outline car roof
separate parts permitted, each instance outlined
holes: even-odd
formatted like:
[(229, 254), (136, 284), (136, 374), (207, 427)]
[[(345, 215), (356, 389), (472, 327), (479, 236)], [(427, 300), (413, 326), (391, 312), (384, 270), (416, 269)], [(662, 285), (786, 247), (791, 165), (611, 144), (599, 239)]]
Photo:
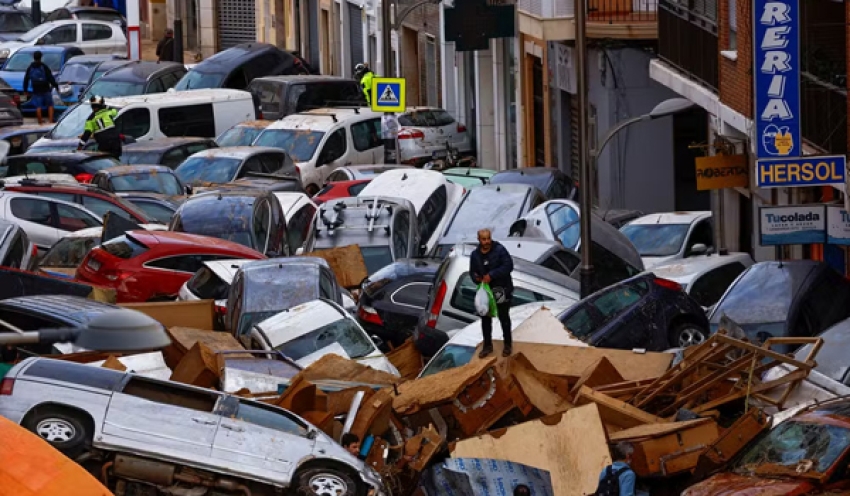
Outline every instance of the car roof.
[(268, 153), (285, 154), (285, 152), (279, 148), (256, 146), (235, 146), (229, 147), (212, 148), (198, 152), (190, 156), (190, 157), (229, 158), (233, 158), (243, 160), (260, 153)]
[(449, 188), (460, 188), (449, 182), (441, 172), (412, 168), (410, 169), (395, 169), (386, 171), (373, 178), (359, 193), (357, 197), (370, 197), (379, 196), (404, 198), (410, 200), (417, 212), (421, 209), (432, 193), (441, 186), (445, 186), (447, 190), (447, 196), (450, 196)]
[(288, 129), (300, 129), (326, 132), (337, 126), (338, 123), (349, 121), (357, 121), (380, 117), (381, 113), (374, 112), (368, 107), (360, 108), (327, 108), (315, 109), (299, 113), (291, 114), (275, 122), (266, 128), (267, 130)]
[(88, 150), (76, 151), (57, 151), (34, 153), (9, 157), (9, 160), (20, 159), (20, 157), (26, 157), (27, 161), (36, 159), (49, 160), (57, 162), (79, 162), (95, 158), (110, 157), (106, 153)]
[(129, 63), (130, 61), (126, 59), (117, 59), (115, 55), (99, 54), (92, 54), (90, 55), (79, 55), (69, 59), (68, 64), (77, 63), (101, 63), (106, 61), (117, 60), (122, 60)]
[(187, 105), (195, 103), (208, 103), (211, 101), (220, 101), (252, 99), (251, 94), (245, 91), (220, 88), (211, 88), (207, 89), (197, 89), (159, 93), (143, 95), (126, 96), (105, 99), (105, 104), (110, 107), (121, 108), (131, 105), (148, 103), (171, 104), (178, 103)]
[(245, 128), (249, 127), (253, 128), (264, 129), (276, 121), (260, 119), (258, 120), (244, 121), (235, 125), (230, 129), (237, 128)]
[(234, 252), (234, 257), (251, 255), (255, 256), (259, 253), (252, 249), (237, 243), (216, 238), (180, 232), (168, 231), (156, 231), (134, 230), (126, 232), (133, 237), (133, 238), (152, 249), (155, 245), (182, 246), (191, 247), (202, 246), (218, 250), (225, 250)]
[(204, 265), (216, 274), (221, 279), (229, 284), (231, 283), (238, 269), (246, 263), (257, 261), (254, 259), (232, 259), (226, 260), (205, 261)]
[(442, 171), (443, 174), (449, 176), (472, 177), (480, 177), (489, 178), (496, 174), (498, 171), (476, 167), (454, 167)]
[(132, 61), (124, 59), (117, 59), (113, 60), (107, 60), (100, 63), (96, 68), (96, 70), (105, 70), (107, 71), (131, 63)]
[(112, 8), (105, 7), (91, 6), (67, 5), (63, 8), (65, 8), (72, 12), (89, 11), (94, 12), (109, 13), (113, 13), (117, 14), (121, 16), (120, 12)]
[(19, 126), (13, 126), (0, 128), (0, 137), (13, 136), (17, 134), (24, 134), (34, 132), (46, 132), (53, 128), (56, 124), (50, 123), (48, 124), (26, 124)]
[(145, 140), (123, 145), (122, 152), (131, 151), (160, 151), (165, 152), (168, 148), (188, 144), (207, 142), (214, 142), (213, 138), (199, 137), (163, 137), (149, 140)]
[(121, 165), (103, 169), (97, 172), (98, 175), (102, 174), (110, 177), (121, 176), (130, 174), (147, 172), (174, 175), (174, 171), (169, 167), (161, 165)]
[[(580, 288), (579, 282), (572, 278), (559, 272), (543, 267), (533, 262), (520, 258), (512, 256), (514, 264), (514, 271), (523, 273), (557, 285), (564, 288), (575, 292), (579, 292)], [(457, 259), (464, 258), (468, 259), (477, 246), (472, 244), (456, 244), (448, 256)]]
[(266, 336), (272, 347), (276, 347), (313, 331), (318, 328), (349, 317), (337, 306), (324, 299), (316, 299), (295, 306), (282, 311), (256, 325)]
[(117, 81), (127, 81), (146, 80), (157, 73), (179, 67), (183, 65), (175, 62), (131, 61), (129, 63), (121, 65), (110, 70), (101, 77), (104, 81), (114, 80)]
[(652, 272), (658, 277), (675, 281), (681, 284), (688, 284), (697, 276), (703, 273), (728, 264), (739, 262), (743, 264), (747, 267), (754, 263), (748, 253), (730, 253), (723, 255), (715, 254), (694, 256), (676, 260), (653, 267), (647, 272)]
[(120, 309), (118, 306), (78, 296), (62, 295), (32, 295), (11, 298), (0, 300), (0, 306), (30, 311), (42, 315), (46, 315), (60, 319), (66, 322), (71, 322), (79, 326), (86, 324), (93, 317), (106, 311)]
[(275, 75), (273, 76), (266, 76), (255, 78), (254, 81), (278, 83), (299, 83), (322, 82), (351, 82), (357, 84), (357, 81), (353, 79), (338, 76), (318, 75)]
[[(72, 238), (86, 238), (93, 237), (100, 238), (102, 235), (102, 226), (87, 228), (65, 234), (61, 239)], [(160, 224), (139, 224), (139, 226), (148, 231), (167, 231), (167, 226)]]
[(662, 224), (691, 224), (697, 221), (712, 217), (710, 211), (678, 211), (676, 212), (667, 212), (648, 214), (633, 220), (628, 225)]
[(258, 42), (252, 42), (250, 43), (243, 43), (219, 52), (195, 65), (191, 70), (203, 73), (206, 72), (221, 72), (221, 69), (213, 71), (212, 67), (233, 67), (241, 65), (245, 63), (245, 58), (254, 56), (269, 51), (276, 51), (291, 55), (270, 44)]
[(246, 264), (241, 267), (242, 272), (249, 272), (264, 271), (271, 267), (277, 266), (278, 268), (299, 266), (320, 267), (330, 268), (327, 261), (319, 257), (303, 256), (294, 256), (292, 257), (280, 257), (258, 260), (252, 260), (250, 264)]

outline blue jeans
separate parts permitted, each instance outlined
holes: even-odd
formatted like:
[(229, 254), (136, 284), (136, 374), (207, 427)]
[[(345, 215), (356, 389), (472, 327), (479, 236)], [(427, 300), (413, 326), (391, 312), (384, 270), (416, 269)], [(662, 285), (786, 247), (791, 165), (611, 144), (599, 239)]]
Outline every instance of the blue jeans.
[(44, 93), (32, 93), (31, 101), (36, 108), (47, 109), (53, 106), (53, 101), (51, 92)]

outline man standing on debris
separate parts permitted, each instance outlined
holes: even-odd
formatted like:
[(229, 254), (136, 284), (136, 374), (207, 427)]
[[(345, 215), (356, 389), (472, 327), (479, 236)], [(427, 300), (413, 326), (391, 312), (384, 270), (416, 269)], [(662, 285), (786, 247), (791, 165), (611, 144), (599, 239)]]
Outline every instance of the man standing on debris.
[(615, 461), (603, 470), (599, 477), (599, 485), (595, 495), (598, 496), (635, 496), (636, 475), (630, 467), (634, 450), (633, 446), (629, 443), (625, 442), (619, 442), (612, 450), (612, 455)]
[[(472, 253), (470, 259), (470, 274), (476, 284), (484, 283), (489, 285), (496, 303), (498, 319), (501, 325), (504, 343), (503, 356), (508, 357), (512, 352), (512, 330), (509, 310), (514, 287), (511, 275), (514, 267), (512, 257), (504, 246), (497, 242), (493, 241), (490, 229), (480, 229), (478, 233), (479, 246)], [(492, 337), (492, 316), (484, 316), (481, 321), (484, 343), (479, 357), (483, 358), (488, 356), (493, 352)]]

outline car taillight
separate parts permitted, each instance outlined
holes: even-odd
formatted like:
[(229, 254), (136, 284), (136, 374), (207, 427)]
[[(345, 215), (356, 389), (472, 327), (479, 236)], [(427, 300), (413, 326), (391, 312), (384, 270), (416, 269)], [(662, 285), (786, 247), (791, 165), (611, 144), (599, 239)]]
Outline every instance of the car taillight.
[(15, 380), (12, 378), (4, 378), (0, 383), (0, 396), (11, 396), (13, 392)]
[(439, 316), (447, 290), (447, 286), (444, 280), (440, 285), (434, 299), (426, 324), (427, 327), (434, 328), (436, 327), (437, 320)]
[(382, 319), (374, 308), (366, 306), (359, 306), (358, 311), (358, 317), (362, 320), (371, 324), (383, 326), (384, 325)]
[(81, 173), (74, 176), (76, 180), (80, 183), (89, 183), (93, 178), (93, 174), (83, 173)]
[(300, 168), (298, 165), (293, 166), (295, 167), (296, 174), (299, 179), (301, 179), (302, 176)]
[(215, 311), (216, 315), (222, 316), (226, 315), (227, 311), (226, 306), (219, 305), (215, 305)]
[(126, 279), (132, 275), (132, 272), (127, 272), (120, 270), (106, 269), (100, 272), (107, 279), (114, 282), (117, 281), (122, 281)]
[(15, 105), (19, 106), (21, 104), (21, 100), (20, 95), (16, 94), (12, 97), (12, 99)]
[(682, 291), (682, 287), (679, 283), (667, 279), (659, 278), (655, 278), (653, 282), (657, 285), (662, 287), (668, 289), (675, 291)]
[(37, 246), (33, 244), (32, 247), (31, 256), (35, 258), (38, 254), (38, 250)]
[(460, 133), (466, 132), (467, 130), (466, 126), (460, 123), (458, 123), (457, 126), (457, 132)]
[(399, 132), (398, 137), (399, 140), (404, 139), (424, 139), (424, 134), (422, 131), (414, 129), (404, 129)]

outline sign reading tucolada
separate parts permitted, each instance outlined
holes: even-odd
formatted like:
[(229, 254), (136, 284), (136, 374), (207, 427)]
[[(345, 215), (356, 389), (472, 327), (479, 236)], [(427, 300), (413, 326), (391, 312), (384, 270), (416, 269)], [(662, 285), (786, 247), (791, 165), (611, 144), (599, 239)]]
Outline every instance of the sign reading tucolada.
[(821, 244), (826, 242), (826, 209), (824, 205), (802, 205), (798, 206), (768, 207), (760, 207), (760, 245), (765, 246), (807, 244)]
[(829, 205), (827, 208), (827, 241), (829, 244), (842, 245), (850, 245), (850, 215), (842, 206), (836, 205)]

